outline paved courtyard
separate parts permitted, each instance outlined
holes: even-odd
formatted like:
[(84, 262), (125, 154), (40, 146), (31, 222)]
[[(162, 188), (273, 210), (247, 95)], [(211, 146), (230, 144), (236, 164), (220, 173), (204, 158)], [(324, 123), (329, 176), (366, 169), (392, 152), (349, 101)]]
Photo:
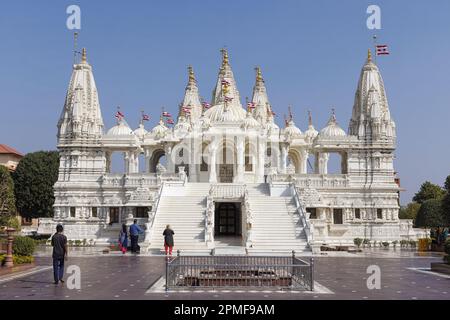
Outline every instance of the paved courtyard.
[[(161, 277), (164, 273), (165, 260), (162, 256), (104, 255), (94, 254), (84, 255), (80, 252), (66, 261), (66, 268), (71, 265), (79, 265), (81, 272), (81, 289), (68, 289), (66, 285), (53, 285), (51, 258), (45, 254), (36, 258), (36, 268), (12, 275), (0, 275), (0, 300), (21, 299), (114, 299), (163, 299), (167, 300), (180, 299), (263, 299), (355, 299), (360, 300), (369, 299), (415, 299), (450, 300), (450, 277), (427, 272), (431, 262), (440, 262), (442, 258), (437, 256), (420, 256), (415, 253), (407, 253), (402, 257), (398, 254), (379, 252), (366, 254), (330, 253), (326, 256), (315, 256), (315, 272), (316, 288), (315, 292), (291, 292), (272, 290), (259, 291), (213, 290), (197, 290), (193, 292), (172, 292), (166, 293), (158, 283), (162, 283)], [(378, 265), (381, 270), (381, 289), (368, 290), (366, 283), (367, 279), (370, 275), (366, 272), (368, 265)]]

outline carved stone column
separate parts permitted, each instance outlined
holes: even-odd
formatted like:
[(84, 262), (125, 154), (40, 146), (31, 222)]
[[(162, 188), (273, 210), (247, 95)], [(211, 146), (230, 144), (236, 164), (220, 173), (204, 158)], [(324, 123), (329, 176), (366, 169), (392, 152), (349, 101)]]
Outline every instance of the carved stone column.
[(281, 147), (281, 157), (280, 168), (282, 173), (286, 173), (287, 163), (288, 150), (288, 146), (286, 144), (282, 144)]
[(239, 183), (243, 183), (244, 179), (244, 152), (245, 154), (244, 139), (241, 137), (239, 137), (237, 143), (236, 150), (237, 148), (237, 175), (236, 182)]
[(216, 163), (216, 155), (217, 147), (212, 145), (211, 145), (209, 150), (210, 154), (209, 156), (210, 162), (210, 169), (209, 182), (211, 183), (215, 183), (217, 182)]

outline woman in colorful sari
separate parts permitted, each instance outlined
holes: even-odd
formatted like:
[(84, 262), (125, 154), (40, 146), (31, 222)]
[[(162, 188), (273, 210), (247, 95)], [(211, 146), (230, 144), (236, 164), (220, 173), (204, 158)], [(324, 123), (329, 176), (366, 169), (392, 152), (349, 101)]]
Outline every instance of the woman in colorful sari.
[(126, 253), (128, 245), (128, 235), (127, 228), (125, 224), (122, 224), (122, 228), (119, 234), (119, 248), (122, 252), (124, 254)]

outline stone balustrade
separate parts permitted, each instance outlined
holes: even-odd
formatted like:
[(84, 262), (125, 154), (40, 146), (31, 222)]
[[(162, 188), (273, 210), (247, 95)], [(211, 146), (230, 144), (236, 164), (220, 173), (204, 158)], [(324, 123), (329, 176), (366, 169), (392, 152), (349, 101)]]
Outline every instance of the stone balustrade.
[(218, 198), (226, 198), (230, 199), (243, 198), (245, 195), (246, 187), (245, 185), (237, 184), (213, 184), (210, 189), (209, 194), (211, 197)]
[(292, 175), (288, 174), (279, 174), (270, 176), (270, 183), (289, 182), (295, 183), (296, 187), (303, 188), (344, 188), (349, 187), (350, 183), (348, 175), (342, 174), (330, 174), (326, 175), (320, 174), (296, 174)]

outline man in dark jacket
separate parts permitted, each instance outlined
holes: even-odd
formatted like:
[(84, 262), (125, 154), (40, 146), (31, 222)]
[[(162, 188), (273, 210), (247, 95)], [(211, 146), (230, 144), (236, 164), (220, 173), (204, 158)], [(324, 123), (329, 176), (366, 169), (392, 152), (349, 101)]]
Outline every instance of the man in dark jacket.
[(144, 233), (144, 232), (139, 226), (137, 223), (137, 219), (135, 219), (133, 224), (130, 226), (129, 230), (131, 242), (131, 249), (132, 253), (138, 253), (140, 252), (140, 248), (138, 244), (139, 234)]
[(168, 252), (171, 257), (172, 253), (172, 252), (174, 244), (174, 237), (173, 239), (174, 232), (170, 227), (170, 225), (167, 225), (165, 230), (163, 231), (164, 241), (165, 253), (167, 256)]
[(64, 271), (64, 260), (67, 259), (67, 237), (62, 234), (63, 230), (63, 226), (59, 223), (56, 228), (57, 232), (52, 236), (51, 243), (53, 247), (53, 252), (52, 254), (53, 262), (54, 284), (58, 284), (59, 282), (64, 283), (63, 277)]

